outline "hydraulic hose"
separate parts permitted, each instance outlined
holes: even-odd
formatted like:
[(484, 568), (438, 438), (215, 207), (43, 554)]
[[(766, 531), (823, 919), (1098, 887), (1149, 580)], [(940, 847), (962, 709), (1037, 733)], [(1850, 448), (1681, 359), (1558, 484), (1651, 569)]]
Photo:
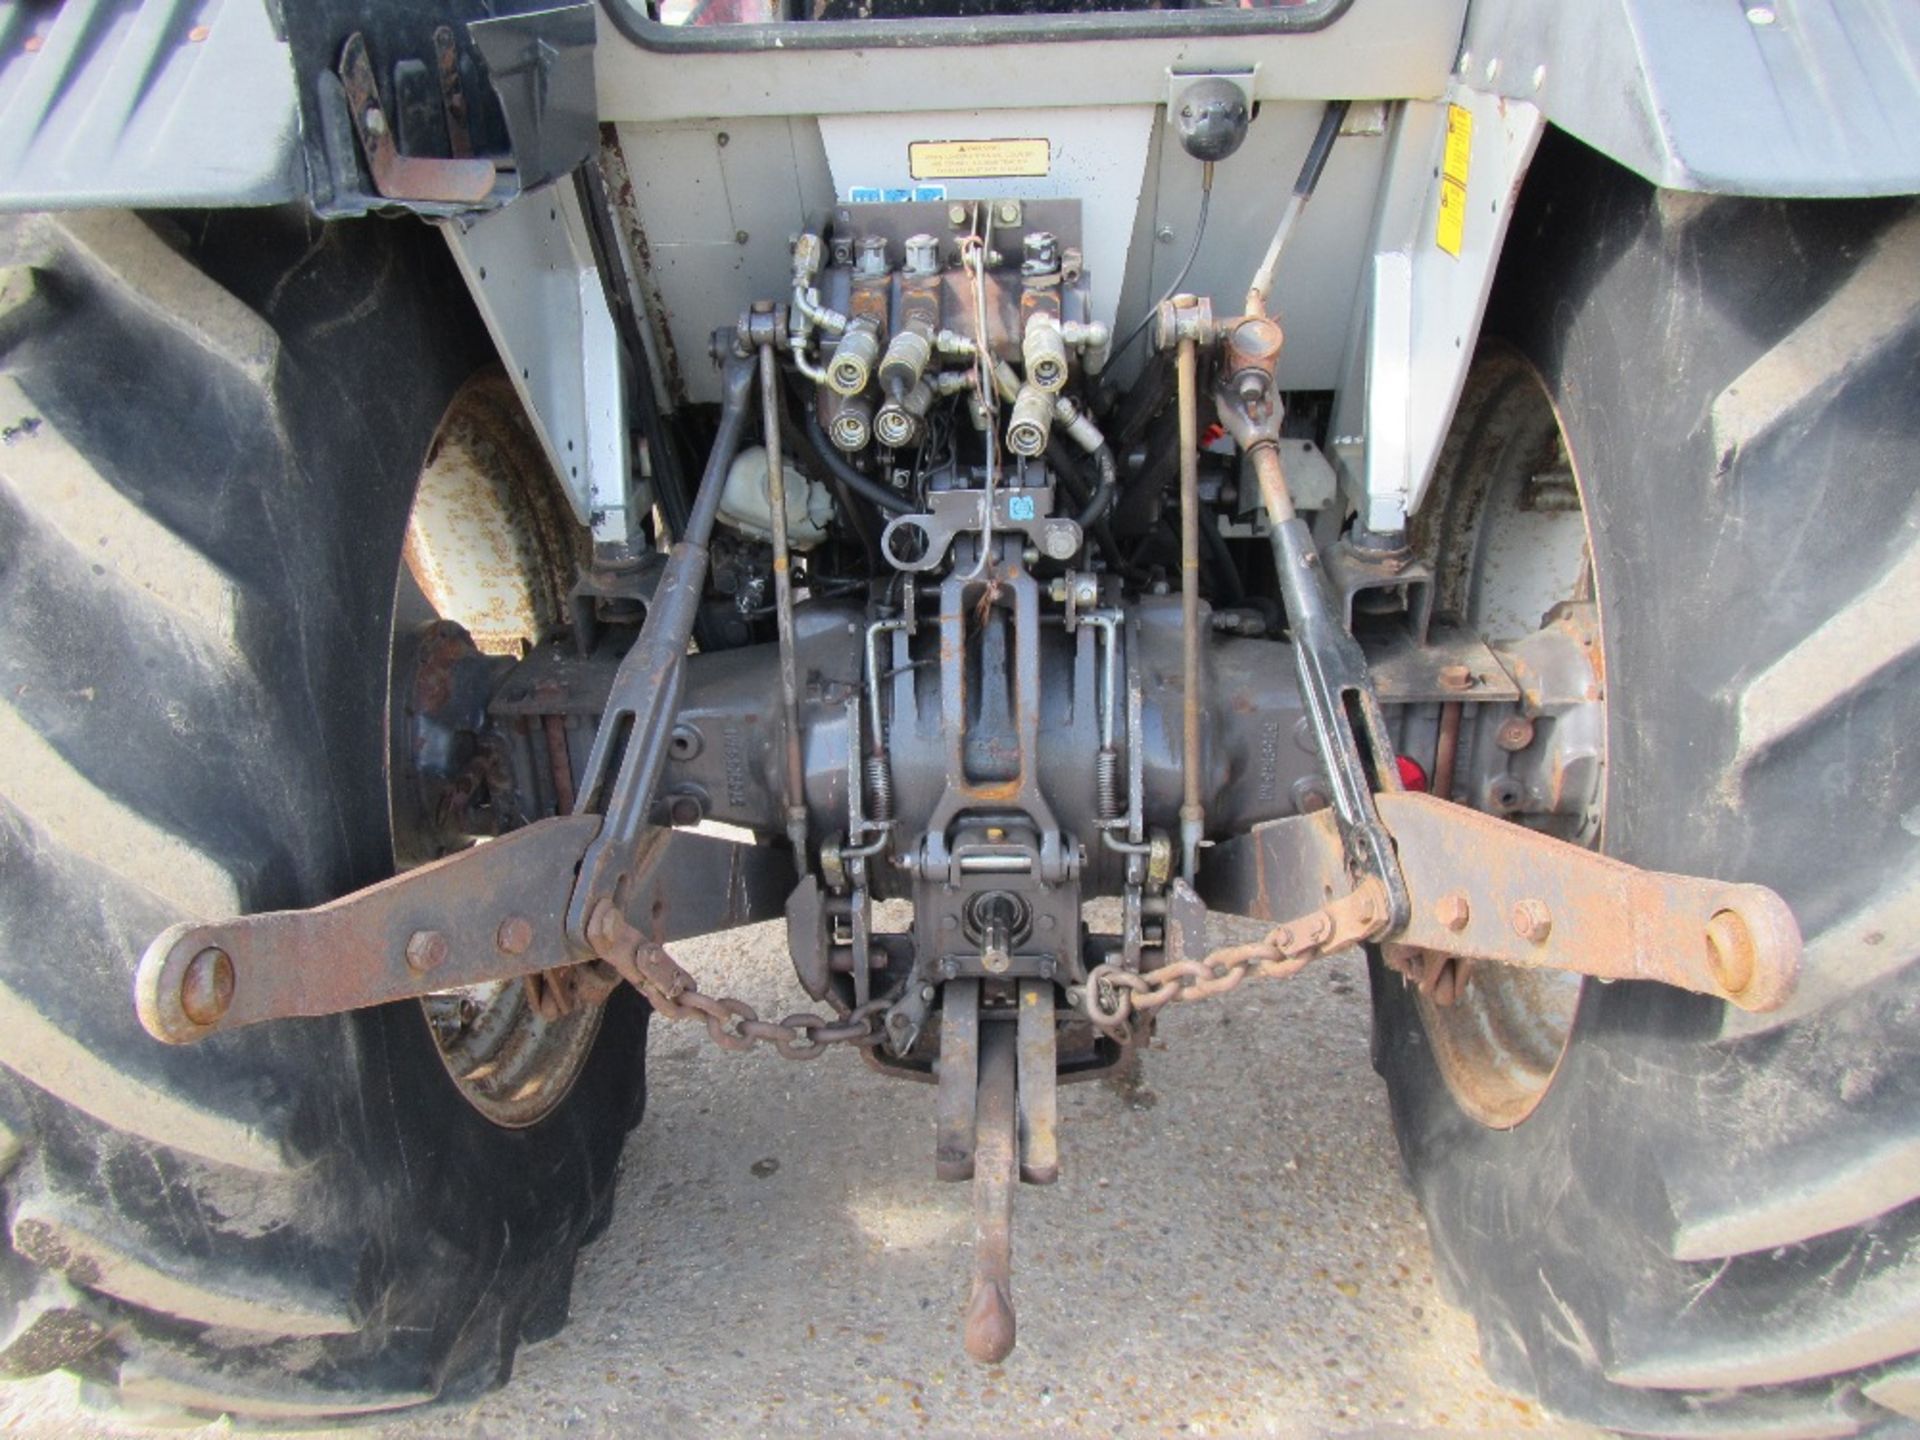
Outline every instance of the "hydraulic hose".
[[(792, 404), (783, 404), (780, 416), (783, 434), (795, 455), (810, 455), (827, 471), (826, 482), (837, 504), (846, 516), (863, 553), (869, 573), (879, 573), (881, 561), (876, 538), (875, 517), (818, 452), (812, 436), (795, 420)], [(813, 396), (788, 376), (787, 399), (798, 404), (802, 412), (808, 411), (813, 403)]]
[(1103, 443), (1091, 453), (1098, 472), (1098, 480), (1092, 495), (1077, 518), (1083, 531), (1089, 531), (1103, 519), (1115, 500), (1118, 486), (1117, 465), (1110, 446)]

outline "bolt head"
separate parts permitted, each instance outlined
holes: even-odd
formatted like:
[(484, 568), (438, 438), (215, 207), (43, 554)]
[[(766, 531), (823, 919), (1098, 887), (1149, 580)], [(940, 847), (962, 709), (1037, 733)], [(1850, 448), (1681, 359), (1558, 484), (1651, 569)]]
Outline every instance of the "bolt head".
[(1466, 895), (1454, 891), (1444, 896), (1435, 904), (1435, 917), (1446, 930), (1457, 933), (1465, 929), (1471, 918), (1471, 907)]
[(534, 936), (532, 923), (524, 917), (513, 915), (502, 921), (496, 933), (496, 944), (501, 953), (510, 956), (520, 956), (532, 947)]
[(1445, 690), (1455, 692), (1465, 691), (1472, 688), (1475, 682), (1475, 677), (1471, 668), (1463, 664), (1449, 664), (1441, 668), (1437, 677), (1440, 687)]
[(388, 125), (383, 112), (376, 107), (369, 107), (365, 113), (363, 119), (366, 130), (369, 134), (377, 137), (386, 135), (388, 131)]
[(1549, 937), (1552, 927), (1552, 914), (1543, 901), (1528, 897), (1516, 903), (1511, 913), (1510, 919), (1513, 930), (1522, 938), (1536, 944), (1544, 943)]
[(968, 217), (967, 207), (962, 204), (957, 203), (949, 205), (948, 217), (951, 224), (955, 226), (963, 226), (967, 223)]
[(602, 947), (612, 944), (619, 938), (623, 918), (611, 900), (602, 900), (590, 914), (587, 926), (587, 937), (590, 943)]
[(446, 961), (450, 953), (450, 947), (445, 935), (437, 931), (425, 930), (415, 932), (409, 939), (405, 953), (408, 966), (417, 973), (425, 973), (437, 968)]
[(194, 956), (182, 977), (179, 999), (182, 1011), (190, 1022), (199, 1026), (213, 1026), (230, 1007), (235, 987), (234, 969), (229, 954), (216, 947), (207, 947)]
[(1515, 715), (1508, 718), (1501, 723), (1496, 732), (1495, 741), (1499, 748), (1510, 753), (1523, 751), (1531, 745), (1535, 737), (1535, 724), (1530, 718)]
[(1009, 201), (1002, 201), (998, 208), (998, 217), (1001, 224), (1008, 225), (1018, 224), (1020, 217), (1020, 208), (1017, 202)]
[(1715, 980), (1726, 993), (1737, 996), (1752, 982), (1755, 966), (1754, 943), (1749, 927), (1736, 912), (1722, 909), (1710, 918), (1705, 935), (1710, 968)]

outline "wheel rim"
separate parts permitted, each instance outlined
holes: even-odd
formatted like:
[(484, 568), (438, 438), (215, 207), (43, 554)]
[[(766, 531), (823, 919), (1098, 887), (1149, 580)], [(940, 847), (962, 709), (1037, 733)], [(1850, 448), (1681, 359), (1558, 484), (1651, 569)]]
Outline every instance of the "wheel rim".
[[(482, 372), (458, 391), (438, 427), (416, 490), (397, 587), (393, 677), (391, 794), (396, 865), (406, 869), (476, 842), (439, 814), (420, 818), (417, 799), (404, 793), (402, 750), (421, 713), (444, 701), (444, 684), (430, 703), (417, 694), (421, 646), (471, 646), (491, 656), (518, 657), (561, 620), (574, 565), (568, 518), (512, 388), (501, 373)], [(586, 1064), (600, 1029), (603, 1006), (583, 1005), (555, 1017), (539, 1014), (524, 980), (517, 979), (432, 994), (421, 1002), (437, 1052), (459, 1091), (472, 1107), (494, 1124), (515, 1129), (537, 1124), (565, 1100)], [(484, 710), (484, 698), (468, 695), (453, 702)]]
[[(1556, 717), (1552, 724), (1584, 724), (1596, 733), (1602, 759), (1585, 790), (1561, 813), (1528, 819), (1530, 826), (1586, 846), (1598, 846), (1603, 815), (1605, 714), (1604, 667), (1584, 485), (1545, 382), (1525, 359), (1503, 348), (1490, 348), (1478, 360), (1441, 462), (1438, 516), (1428, 543), (1436, 559), (1439, 608), (1450, 609), (1507, 656), (1576, 644), (1596, 677), (1592, 697), (1581, 714)], [(1450, 983), (1417, 989), (1415, 1001), (1442, 1076), (1459, 1107), (1486, 1126), (1505, 1129), (1522, 1123), (1546, 1097), (1568, 1051), (1585, 986), (1583, 977), (1564, 972), (1478, 963), (1458, 969)], [(1481, 796), (1461, 796), (1466, 803), (1483, 803)]]

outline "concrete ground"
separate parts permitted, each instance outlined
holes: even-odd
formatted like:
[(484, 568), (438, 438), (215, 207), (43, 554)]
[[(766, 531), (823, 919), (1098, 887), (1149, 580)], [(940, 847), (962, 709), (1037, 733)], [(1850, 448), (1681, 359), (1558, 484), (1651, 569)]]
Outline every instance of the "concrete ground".
[[(981, 1369), (964, 1359), (956, 1331), (968, 1280), (969, 1186), (936, 1183), (932, 1173), (932, 1089), (881, 1078), (848, 1052), (802, 1064), (720, 1051), (689, 1025), (654, 1024), (651, 1110), (629, 1144), (613, 1225), (580, 1260), (569, 1327), (556, 1339), (523, 1352), (511, 1385), (464, 1414), (424, 1416), (367, 1432), (388, 1440), (529, 1435), (798, 1436), (897, 1429), (916, 1435), (1399, 1436), (1428, 1433), (1577, 1435), (1492, 1385), (1477, 1362), (1472, 1324), (1437, 1295), (1425, 1230), (1399, 1169), (1383, 1090), (1368, 1061), (1366, 978), (1356, 959), (1337, 958), (1284, 983), (1250, 983), (1222, 999), (1172, 1007), (1136, 1080), (1067, 1086), (1061, 1093), (1062, 1179), (1052, 1188), (1021, 1187), (1014, 1229), (1019, 1347), (1004, 1365)], [(774, 926), (678, 949), (706, 991), (740, 994), (767, 1015), (804, 1008)], [(79, 1408), (67, 1381), (0, 1389), (0, 1429), (74, 1438), (125, 1434)]]

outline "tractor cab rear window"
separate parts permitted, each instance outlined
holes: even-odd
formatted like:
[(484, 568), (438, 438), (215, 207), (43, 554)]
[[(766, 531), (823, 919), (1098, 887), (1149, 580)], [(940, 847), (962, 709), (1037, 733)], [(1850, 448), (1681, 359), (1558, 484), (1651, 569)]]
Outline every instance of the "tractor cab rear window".
[(1347, 0), (625, 0), (628, 15), (679, 31), (722, 30), (728, 27), (779, 25), (797, 27), (825, 22), (1012, 22), (1010, 29), (1049, 31), (1048, 20), (1064, 21), (1071, 30), (1075, 19), (1141, 17), (1149, 28), (1161, 28), (1150, 17), (1184, 15), (1189, 23), (1209, 17), (1240, 17), (1243, 21), (1264, 15), (1283, 28), (1312, 28), (1345, 7)]
[(820, 21), (946, 19), (1180, 11), (1245, 11), (1252, 10), (1309, 11), (1325, 8), (1321, 0), (657, 0), (647, 6), (649, 17), (665, 25), (692, 27)]

